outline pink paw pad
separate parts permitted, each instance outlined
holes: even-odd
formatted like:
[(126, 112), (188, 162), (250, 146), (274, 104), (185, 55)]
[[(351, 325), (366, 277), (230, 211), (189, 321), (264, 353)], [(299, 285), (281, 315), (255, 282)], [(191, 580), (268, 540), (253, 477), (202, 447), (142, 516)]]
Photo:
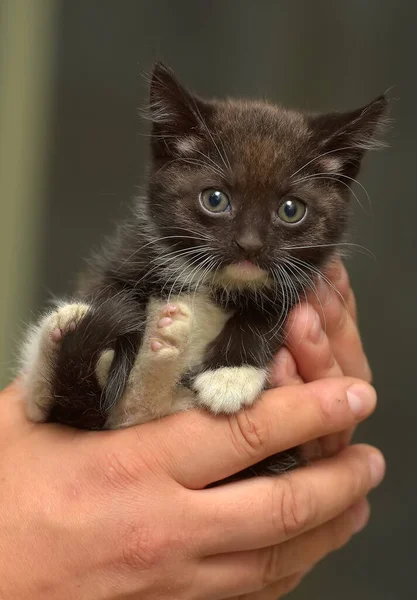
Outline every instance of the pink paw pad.
[(160, 319), (158, 323), (158, 328), (163, 328), (169, 326), (173, 322), (172, 318), (168, 317), (164, 317)]
[(172, 304), (167, 304), (164, 310), (165, 313), (165, 311), (170, 314), (175, 313), (178, 309), (178, 307), (176, 305)]
[(163, 310), (162, 309), (162, 314), (169, 316), (174, 315), (178, 312), (178, 307), (175, 305), (171, 304), (167, 304)]
[(155, 340), (151, 342), (151, 349), (155, 352), (159, 351), (162, 347), (163, 349), (163, 344), (160, 342)]
[(51, 333), (50, 336), (52, 341), (56, 343), (60, 341), (62, 341), (61, 340), (63, 336), (63, 330), (59, 328), (55, 328)]

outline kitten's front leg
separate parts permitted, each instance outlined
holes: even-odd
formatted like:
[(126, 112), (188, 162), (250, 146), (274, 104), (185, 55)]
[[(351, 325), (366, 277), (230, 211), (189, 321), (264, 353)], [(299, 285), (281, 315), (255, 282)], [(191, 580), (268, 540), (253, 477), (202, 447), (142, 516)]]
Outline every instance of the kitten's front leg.
[(204, 371), (195, 377), (193, 385), (198, 394), (198, 400), (200, 404), (215, 413), (235, 413), (243, 407), (252, 405), (265, 387), (268, 375), (268, 367), (275, 351), (279, 345), (279, 341), (276, 336), (272, 339), (267, 335), (271, 328), (270, 324), (261, 318), (255, 326), (252, 325), (253, 315), (246, 315), (238, 314), (229, 319), (221, 332), (209, 347), (204, 363)]

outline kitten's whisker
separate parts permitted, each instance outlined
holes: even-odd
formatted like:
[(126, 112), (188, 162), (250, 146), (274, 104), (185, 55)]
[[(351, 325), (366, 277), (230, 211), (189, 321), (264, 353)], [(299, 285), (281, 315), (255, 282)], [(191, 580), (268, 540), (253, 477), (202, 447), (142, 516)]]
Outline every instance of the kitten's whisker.
[[(302, 269), (302, 268), (295, 264), (289, 259), (286, 263), (289, 269), (291, 270), (293, 269), (299, 274), (297, 278), (301, 276), (302, 278), (307, 280), (308, 284), (308, 287), (316, 297), (319, 304), (324, 324), (324, 331), (326, 331), (327, 324), (326, 323), (326, 318), (324, 309), (316, 290), (316, 285), (315, 281), (308, 276)], [(307, 295), (304, 289), (305, 297), (306, 295), (307, 307), (308, 305)], [(302, 285), (301, 280), (300, 283)]]
[[(197, 258), (192, 260), (184, 266), (184, 267), (177, 276), (173, 283), (172, 284), (169, 292), (168, 295), (167, 303), (169, 303), (174, 289), (177, 282), (181, 277), (184, 272), (185, 272), (195, 264), (200, 263), (201, 259)], [(164, 285), (161, 290), (161, 296), (166, 286), (170, 281), (170, 277), (167, 277), (167, 279)]]
[(217, 165), (215, 167), (209, 163), (204, 162), (200, 160), (191, 158), (185, 158), (185, 157), (181, 159), (185, 164), (201, 166), (206, 168), (210, 170), (223, 179), (224, 177), (224, 173), (219, 169)]
[(160, 262), (163, 266), (168, 260), (168, 262), (172, 261), (173, 263), (178, 258), (184, 259), (184, 257), (192, 256), (201, 253), (205, 253), (212, 249), (204, 245), (200, 246), (194, 247), (193, 248), (183, 249), (175, 251), (155, 257), (149, 263)]
[[(161, 264), (157, 264), (151, 269), (146, 272), (139, 280), (135, 280), (134, 290), (135, 289), (136, 289), (138, 284), (144, 279), (148, 278), (150, 274), (156, 271), (161, 269), (161, 267), (165, 267), (166, 269), (170, 267), (170, 262), (168, 259), (168, 262), (162, 265)], [(200, 250), (198, 254), (200, 254), (199, 255), (195, 257), (195, 259), (200, 260), (200, 255), (204, 251)], [(162, 293), (165, 287), (166, 282), (161, 290), (161, 294)], [(172, 260), (172, 263), (175, 264), (175, 260)], [(175, 272), (177, 272), (176, 269)]]
[(285, 321), (289, 311), (289, 303), (288, 284), (288, 280), (284, 271), (277, 265), (277, 270), (273, 270), (274, 275), (274, 279), (279, 281), (281, 285), (281, 298), (282, 300), (281, 311), (277, 321), (275, 321), (272, 327), (266, 334), (269, 338), (271, 340), (281, 328)]
[[(335, 174), (324, 172), (321, 172), (307, 176), (306, 176), (292, 183), (298, 183), (307, 179), (313, 178), (317, 176), (323, 176), (334, 175), (338, 178), (341, 177), (350, 181), (358, 185), (363, 191), (366, 196), (369, 206), (370, 211), (372, 214), (372, 205), (371, 201), (370, 196), (364, 185), (356, 179), (341, 173), (333, 173)], [(349, 189), (351, 189), (349, 185)]]
[(297, 262), (301, 266), (306, 268), (317, 276), (325, 281), (335, 292), (339, 296), (346, 310), (348, 310), (347, 304), (345, 300), (340, 292), (327, 276), (325, 276), (323, 272), (319, 269), (308, 263), (297, 258), (292, 257), (291, 260)]
[(329, 154), (331, 154), (352, 149), (358, 149), (356, 148), (358, 147), (350, 145), (352, 146), (347, 146), (327, 151), (316, 156), (307, 162), (290, 176), (289, 179), (291, 179), (301, 171), (307, 167), (309, 165), (315, 161)]
[[(185, 236), (193, 239), (195, 236), (196, 240), (198, 238), (202, 240), (207, 239), (205, 240), (215, 241), (214, 237), (206, 232), (194, 230), (188, 227), (187, 228), (178, 226), (175, 226), (175, 230), (179, 231), (183, 231), (188, 234), (192, 233), (192, 236)], [(167, 229), (172, 231), (172, 224), (165, 226), (158, 226), (158, 229), (161, 230)], [(173, 237), (178, 237), (177, 235)]]
[(196, 267), (192, 270), (183, 282), (179, 292), (177, 293), (180, 295), (183, 289), (187, 284), (188, 279), (190, 282), (188, 288), (189, 292), (191, 287), (191, 286), (194, 282), (194, 275), (200, 271), (204, 271), (204, 267), (208, 264), (212, 264), (210, 263), (214, 260), (212, 256), (207, 256), (203, 261), (198, 263)]
[(196, 152), (202, 156), (204, 158), (214, 165), (215, 168), (219, 170), (222, 177), (224, 176), (224, 172), (220, 169), (217, 163), (208, 155), (198, 150), (194, 150), (194, 152)]
[(215, 258), (213, 257), (211, 262), (207, 265), (201, 276), (196, 283), (194, 287), (194, 291), (192, 299), (191, 304), (194, 308), (196, 294), (199, 289), (200, 285), (204, 282), (206, 277), (213, 269), (216, 265), (217, 262), (217, 264), (216, 273), (221, 263)]
[[(193, 260), (188, 263), (185, 267), (179, 274), (172, 285), (168, 298), (168, 302), (178, 280), (181, 279), (182, 275), (188, 268), (192, 268), (191, 272), (187, 275), (185, 280), (182, 283), (179, 293), (181, 293), (186, 284), (189, 279), (190, 281), (190, 286), (193, 282), (194, 274), (201, 270), (206, 266), (208, 262), (214, 260), (212, 255), (207, 256), (207, 251), (203, 256)], [(193, 269), (193, 265), (196, 265)]]
[[(166, 240), (175, 239), (189, 239), (194, 240), (197, 238), (194, 236), (184, 236), (173, 235), (169, 236), (166, 236), (155, 238), (149, 241), (133, 252), (125, 259), (121, 262), (117, 270), (117, 272), (128, 262), (137, 254), (150, 245), (159, 243)], [(202, 237), (200, 241), (205, 241), (207, 238)]]
[(344, 185), (354, 197), (358, 203), (360, 207), (365, 213), (366, 215), (366, 211), (364, 207), (360, 201), (358, 196), (353, 190), (350, 185), (343, 181), (342, 181), (337, 177), (333, 177), (328, 175), (324, 176), (312, 175), (313, 176), (308, 176), (303, 180), (328, 180), (335, 181), (340, 184)]
[(323, 247), (329, 247), (348, 246), (352, 247), (356, 249), (361, 249), (366, 254), (370, 256), (376, 260), (376, 256), (366, 247), (359, 244), (353, 243), (348, 243), (340, 242), (342, 243), (326, 244), (305, 245), (299, 246), (286, 246), (280, 248), (280, 250), (287, 250), (285, 251), (304, 249), (311, 249)]
[[(226, 171), (231, 168), (230, 167), (230, 162), (228, 165), (215, 140), (213, 135), (203, 117), (200, 110), (199, 109), (196, 102), (192, 99), (194, 106), (195, 109), (199, 117), (200, 121), (201, 124), (206, 131), (217, 151), (226, 169)], [(224, 175), (226, 174), (225, 172)]]

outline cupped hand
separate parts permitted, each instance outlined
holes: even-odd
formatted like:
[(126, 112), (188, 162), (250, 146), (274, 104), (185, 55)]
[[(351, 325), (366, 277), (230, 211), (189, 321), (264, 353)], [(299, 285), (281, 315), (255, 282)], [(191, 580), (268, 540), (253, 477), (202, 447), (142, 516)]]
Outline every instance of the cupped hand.
[[(347, 272), (342, 262), (338, 259), (330, 268), (315, 290), (309, 294), (308, 300), (294, 309), (286, 325), (287, 346), (278, 353), (271, 376), (271, 383), (276, 386), (297, 385), (321, 379), (346, 375), (360, 378), (367, 382), (371, 382), (371, 371), (362, 345), (357, 323), (356, 303)], [(304, 457), (310, 460), (333, 456), (345, 448), (350, 442), (355, 427), (350, 427), (345, 430), (329, 434), (310, 441), (302, 446)], [(260, 592), (242, 596), (248, 600), (274, 600), (296, 587), (304, 576), (321, 557), (332, 549), (326, 546), (327, 552), (320, 552), (319, 539), (314, 538), (310, 566), (300, 573), (275, 581)], [(352, 509), (363, 518), (370, 513), (367, 500), (362, 500)], [(332, 526), (337, 530), (343, 531), (343, 520), (333, 522)], [(300, 544), (299, 552), (306, 556), (305, 548)], [(355, 403), (355, 398), (351, 397), (351, 402)]]
[(277, 452), (354, 426), (374, 410), (376, 394), (370, 385), (349, 377), (333, 377), (302, 385), (294, 385), (268, 391), (253, 407), (233, 416), (214, 416), (194, 410), (121, 431), (105, 432), (84, 432), (54, 425), (37, 425), (26, 422), (17, 386), (12, 386), (0, 395), (0, 555), (8, 560), (0, 560), (0, 597), (22, 600), (37, 598), (48, 600), (124, 600), (219, 600), (232, 597), (273, 599), (289, 590), (316, 561), (345, 542), (367, 522), (368, 508), (364, 498), (383, 478), (384, 462), (379, 451), (366, 445), (351, 446), (337, 455), (278, 478), (258, 478), (206, 489), (209, 484), (229, 476)]
[[(287, 324), (287, 346), (278, 353), (271, 379), (274, 385), (286, 385), (299, 384), (329, 377), (352, 376), (370, 383), (372, 379), (370, 368), (363, 348), (357, 323), (356, 303), (347, 272), (341, 261), (334, 262), (326, 274), (327, 280), (321, 280), (314, 293), (309, 294), (308, 303), (303, 303), (293, 310)], [(315, 457), (332, 455), (344, 448), (350, 441), (353, 432), (353, 428), (318, 439), (319, 444), (309, 444), (307, 452)]]

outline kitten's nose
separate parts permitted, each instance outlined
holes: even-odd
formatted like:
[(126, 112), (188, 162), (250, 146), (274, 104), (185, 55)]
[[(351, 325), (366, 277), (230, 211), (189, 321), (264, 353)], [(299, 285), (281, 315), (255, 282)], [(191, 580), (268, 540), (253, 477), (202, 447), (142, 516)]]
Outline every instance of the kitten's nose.
[(233, 242), (238, 246), (240, 250), (248, 256), (254, 256), (258, 254), (262, 249), (264, 245), (263, 242), (259, 236), (255, 234), (246, 234), (240, 236)]

